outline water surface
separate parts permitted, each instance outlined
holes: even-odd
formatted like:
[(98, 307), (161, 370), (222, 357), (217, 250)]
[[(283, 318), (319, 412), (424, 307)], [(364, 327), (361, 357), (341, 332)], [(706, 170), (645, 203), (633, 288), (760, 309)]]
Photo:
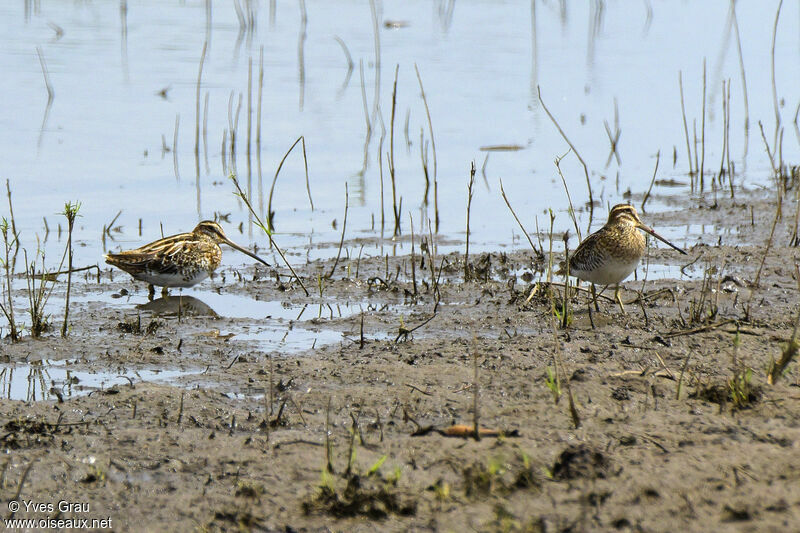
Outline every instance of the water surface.
[[(394, 228), (389, 159), (393, 153), (396, 178), (394, 190), (404, 234), (425, 232), (434, 215), (433, 183), (425, 204), (424, 153), (430, 180), (438, 182), (439, 238), (455, 243), (441, 252), (463, 248), (470, 162), (477, 164), (471, 211), (471, 239), (476, 252), (526, 244), (499, 193), (499, 179), (528, 231), (548, 226), (547, 209), (553, 208), (557, 233), (569, 228), (568, 203), (554, 160), (564, 155), (560, 165), (583, 229), (589, 225), (585, 171), (545, 112), (546, 105), (586, 163), (596, 206), (592, 230), (604, 221), (608, 206), (646, 191), (661, 153), (650, 212), (671, 208), (663, 198), (691, 198), (682, 118), (678, 77), (682, 73), (688, 129), (702, 135), (703, 61), (706, 65), (705, 169), (712, 175), (719, 171), (723, 146), (722, 83), (730, 81), (730, 148), (738, 188), (770, 185), (770, 169), (757, 124), (762, 120), (769, 143), (774, 143), (776, 119), (772, 94), (771, 49), (777, 2), (737, 4), (737, 20), (747, 87), (749, 128), (745, 128), (744, 96), (736, 36), (726, 1), (689, 3), (557, 2), (377, 2), (378, 64), (370, 3), (308, 1), (304, 18), (298, 3), (244, 2), (245, 20), (253, 18), (252, 30), (242, 30), (233, 2), (44, 2), (36, 9), (23, 2), (0, 5), (0, 93), (0, 177), (10, 180), (21, 244), (33, 255), (39, 244), (51, 269), (57, 265), (65, 244), (64, 202), (82, 202), (75, 234), (75, 266), (102, 263), (102, 252), (138, 246), (167, 234), (190, 230), (198, 220), (220, 216), (231, 239), (265, 250), (268, 240), (251, 223), (227, 176), (234, 168), (258, 212), (264, 217), (274, 174), (287, 148), (301, 135), (305, 138), (313, 211), (305, 187), (304, 165), (299, 148), (286, 158), (273, 194), (277, 240), (297, 263), (335, 255), (344, 220), (345, 184), (349, 197), (346, 237), (386, 237), (360, 251), (366, 256), (409, 251), (389, 243)], [(800, 95), (796, 81), (800, 76), (797, 4), (784, 4), (775, 41), (776, 97), (784, 131), (783, 158), (796, 162), (800, 145), (792, 124)], [(696, 243), (700, 232), (682, 227), (657, 229), (686, 247)], [(433, 128), (432, 137), (414, 66), (423, 81)], [(46, 65), (54, 96), (50, 106), (37, 47)], [(224, 265), (238, 267), (250, 259), (229, 251)], [(606, 126), (614, 135), (619, 125), (618, 160), (611, 151)], [(203, 45), (207, 48), (197, 100), (197, 79)], [(236, 129), (235, 158), (231, 160), (231, 125)], [(259, 70), (263, 49), (263, 89), (259, 92)], [(339, 38), (354, 62), (351, 70)]]

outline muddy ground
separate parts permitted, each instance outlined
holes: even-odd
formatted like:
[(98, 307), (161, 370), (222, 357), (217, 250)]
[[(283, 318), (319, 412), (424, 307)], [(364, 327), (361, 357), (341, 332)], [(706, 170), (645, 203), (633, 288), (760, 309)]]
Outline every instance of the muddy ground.
[[(541, 266), (530, 251), (471, 256), (474, 280), (463, 282), (463, 255), (446, 255), (439, 283), (440, 304), (433, 320), (434, 292), (427, 258), (416, 249), (417, 298), (413, 294), (409, 256), (384, 258), (361, 259), (356, 278), (353, 261), (340, 263), (320, 299), (317, 274), (331, 271), (332, 261), (299, 267), (312, 295), (253, 267), (205, 282), (205, 289), (302, 304), (368, 301), (373, 304), (363, 315), (315, 321), (319, 327), (341, 332), (339, 341), (289, 356), (265, 353), (223, 332), (236, 329), (236, 319), (197, 316), (155, 317), (121, 304), (75, 303), (70, 337), (64, 341), (53, 331), (40, 340), (3, 341), (3, 360), (67, 359), (79, 369), (192, 368), (203, 372), (181, 383), (132, 382), (89, 394), (32, 403), (0, 402), (3, 499), (54, 505), (40, 512), (20, 510), (15, 518), (109, 518), (117, 531), (374, 531), (434, 530), (453, 531), (788, 531), (800, 529), (800, 393), (796, 360), (773, 386), (767, 383), (768, 365), (786, 349), (798, 311), (797, 249), (789, 246), (795, 223), (793, 202), (786, 202), (759, 280), (754, 287), (775, 214), (774, 200), (753, 194), (745, 200), (694, 199), (676, 204), (671, 212), (643, 216), (654, 227), (704, 223), (729, 230), (721, 241), (709, 234), (684, 257), (662, 247), (651, 250), (650, 264), (691, 265), (682, 280), (642, 281), (644, 270), (625, 284), (626, 315), (605, 299), (590, 318), (584, 293), (572, 299), (569, 327), (552, 327), (561, 312), (560, 289), (541, 285), (526, 304)], [(147, 288), (119, 274), (110, 282), (105, 274), (101, 282), (77, 282), (76, 294), (143, 292)], [(445, 436), (448, 426), (473, 423), (477, 404), (480, 426), (503, 433), (478, 439)], [(58, 510), (59, 500), (89, 505), (89, 509)], [(561, 376), (561, 384), (548, 386), (548, 370)], [(406, 336), (397, 334), (422, 325)]]

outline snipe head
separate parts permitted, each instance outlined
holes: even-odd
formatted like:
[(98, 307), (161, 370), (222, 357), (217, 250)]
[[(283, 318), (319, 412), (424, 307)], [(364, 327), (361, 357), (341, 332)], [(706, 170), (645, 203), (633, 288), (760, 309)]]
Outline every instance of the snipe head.
[(210, 238), (216, 245), (224, 244), (251, 257), (252, 258), (270, 267), (268, 263), (249, 250), (231, 241), (225, 234), (222, 228), (217, 222), (206, 220), (199, 223), (192, 232), (195, 235)]
[(618, 204), (611, 209), (606, 226), (615, 226), (621, 228), (639, 229), (644, 231), (686, 256), (687, 252), (673, 244), (657, 233), (649, 226), (642, 222), (635, 207), (629, 204)]

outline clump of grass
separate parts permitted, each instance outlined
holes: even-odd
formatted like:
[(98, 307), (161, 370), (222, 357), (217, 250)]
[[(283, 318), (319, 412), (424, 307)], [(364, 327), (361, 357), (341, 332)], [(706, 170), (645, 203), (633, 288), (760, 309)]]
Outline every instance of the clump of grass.
[(477, 461), (466, 467), (462, 472), (464, 480), (464, 492), (467, 497), (476, 497), (489, 495), (503, 485), (502, 477), (505, 473), (505, 469), (503, 463), (496, 459), (491, 459), (485, 463)]
[[(301, 503), (304, 514), (319, 512), (339, 518), (346, 517), (363, 516), (373, 519), (382, 519), (392, 514), (403, 516), (415, 515), (417, 507), (416, 500), (404, 497), (396, 487), (401, 474), (397, 469), (391, 474), (385, 477), (380, 473), (380, 469), (386, 459), (385, 455), (380, 458), (363, 474), (353, 471), (338, 477), (331, 473), (328, 466), (323, 467), (319, 484), (315, 493)], [(354, 463), (354, 448), (351, 448), (350, 469)]]
[(761, 387), (753, 382), (753, 369), (738, 355), (741, 344), (740, 336), (737, 330), (733, 345), (731, 376), (722, 383), (713, 383), (697, 381), (697, 389), (689, 396), (718, 404), (722, 407), (730, 402), (732, 410), (739, 410), (748, 408), (761, 399), (762, 393)]
[[(72, 260), (72, 234), (74, 223), (80, 208), (80, 202), (73, 203), (67, 202), (63, 213), (68, 219), (68, 242), (58, 267), (55, 271), (47, 272), (45, 264), (45, 255), (41, 247), (37, 247), (37, 251), (32, 260), (28, 259), (27, 250), (23, 249), (25, 263), (26, 285), (29, 303), (29, 312), (31, 319), (30, 333), (34, 338), (38, 338), (50, 328), (49, 316), (45, 315), (45, 308), (65, 261), (68, 256), (68, 281), (65, 308), (65, 316), (61, 331), (62, 336), (66, 336), (68, 321), (69, 295), (71, 286)], [(41, 261), (41, 269), (37, 272), (37, 261), (40, 257)]]
[(363, 516), (373, 519), (382, 519), (391, 514), (403, 516), (415, 515), (417, 506), (416, 501), (402, 498), (392, 486), (383, 480), (374, 483), (372, 479), (357, 475), (351, 475), (342, 488), (329, 473), (324, 473), (326, 478), (320, 485), (316, 494), (302, 503), (303, 513), (310, 514), (317, 512), (322, 512), (338, 518), (346, 517)]
[[(698, 143), (696, 130), (697, 122), (696, 118), (693, 121), (693, 143), (690, 142), (689, 132), (686, 115), (682, 78), (682, 71), (680, 71), (678, 76), (682, 115), (685, 137), (689, 169), (688, 173), (691, 179), (691, 190), (694, 191), (696, 183), (700, 188), (701, 192), (704, 187), (704, 173), (705, 147), (706, 97), (707, 88), (706, 79), (706, 61), (704, 57), (703, 65), (702, 115), (701, 120), (701, 137)], [(700, 145), (699, 151), (703, 154), (698, 162), (698, 144)], [(695, 148), (693, 154), (691, 148), (692, 144)], [(695, 177), (699, 178), (696, 182)]]
[(486, 461), (476, 461), (464, 468), (462, 472), (465, 496), (469, 498), (475, 498), (488, 496), (492, 494), (507, 495), (517, 490), (534, 489), (541, 487), (541, 477), (534, 472), (529, 456), (521, 452), (516, 459), (509, 461), (498, 458), (492, 458)]
[(331, 439), (330, 398), (326, 410), (325, 437), (325, 463), (321, 470), (320, 481), (315, 491), (301, 502), (304, 514), (319, 512), (339, 518), (344, 517), (364, 516), (373, 519), (382, 519), (391, 514), (406, 516), (415, 514), (417, 506), (416, 500), (403, 496), (397, 486), (402, 473), (398, 467), (389, 476), (383, 476), (380, 470), (387, 459), (387, 455), (380, 456), (365, 472), (360, 472), (357, 463), (357, 444), (363, 440), (358, 424), (358, 417), (351, 414), (353, 422), (350, 432), (349, 444), (347, 452), (347, 468), (337, 476), (333, 463), (333, 445)]
[(9, 323), (11, 341), (16, 342), (19, 338), (19, 333), (16, 325), (13, 308), (12, 287), (12, 283), (11, 250), (17, 242), (17, 236), (8, 230), (12, 229), (9, 222), (4, 216), (0, 222), (0, 231), (3, 241), (3, 256), (2, 260), (6, 283), (3, 290), (5, 297), (0, 305), (0, 309), (3, 313)]
[[(26, 277), (27, 291), (29, 303), (29, 313), (31, 320), (30, 332), (34, 338), (38, 338), (46, 331), (50, 328), (49, 317), (45, 315), (45, 307), (54, 287), (55, 277), (45, 271), (45, 253), (40, 249), (38, 249), (32, 261), (28, 260), (27, 250), (23, 249), (26, 271)], [(36, 269), (36, 261), (39, 256), (41, 259), (41, 269), (37, 275)], [(58, 270), (63, 266), (63, 258)], [(37, 278), (39, 282), (37, 287)]]
[(737, 368), (733, 375), (728, 381), (728, 386), (729, 398), (734, 409), (742, 409), (750, 406), (752, 402), (757, 400), (757, 395), (754, 387), (752, 383), (752, 369), (743, 364), (741, 367)]
[[(80, 202), (67, 202), (63, 214), (68, 220), (68, 241), (58, 267), (55, 271), (47, 272), (45, 265), (45, 253), (37, 243), (37, 250), (32, 260), (28, 258), (27, 250), (23, 249), (27, 293), (31, 320), (30, 332), (32, 337), (37, 338), (50, 328), (49, 317), (45, 315), (45, 308), (66, 259), (68, 258), (68, 276), (66, 293), (64, 322), (61, 329), (61, 335), (66, 336), (68, 325), (69, 303), (73, 265), (72, 235), (76, 218), (80, 209)], [(11, 220), (4, 218), (0, 219), (0, 234), (3, 240), (3, 249), (0, 261), (5, 272), (4, 296), (0, 302), (0, 308), (8, 321), (12, 341), (18, 341), (20, 334), (14, 314), (12, 292), (12, 279), (16, 255), (20, 245), (19, 235), (15, 226), (10, 186), (7, 180), (7, 190)], [(41, 268), (37, 272), (37, 262), (41, 258)], [(16, 252), (11, 254), (12, 247)]]
[(7, 195), (8, 201), (11, 226), (12, 233), (14, 237), (14, 242), (15, 250), (18, 250), (20, 245), (19, 238), (19, 234), (16, 227), (14, 214), (13, 209), (12, 197), (10, 187), (10, 182), (7, 178), (6, 183)]
[(137, 314), (137, 318), (133, 319), (132, 318), (117, 324), (117, 330), (123, 333), (129, 333), (131, 334), (148, 336), (153, 335), (163, 324), (156, 320), (152, 320), (144, 327), (141, 321), (141, 315)]
[(729, 394), (729, 398), (732, 403), (733, 409), (741, 409), (746, 408), (759, 399), (761, 394), (760, 388), (752, 384), (753, 371), (739, 355), (739, 351), (741, 344), (741, 339), (738, 328), (733, 343), (733, 351), (732, 360), (733, 374), (727, 383)]
[[(558, 301), (553, 303), (552, 311), (560, 328), (565, 329), (571, 324), (573, 316), (565, 301)], [(565, 286), (565, 291), (568, 290)], [(565, 295), (564, 299), (566, 299)]]
[(262, 484), (252, 481), (244, 480), (240, 480), (237, 484), (235, 492), (235, 496), (258, 500), (265, 491), (264, 487)]

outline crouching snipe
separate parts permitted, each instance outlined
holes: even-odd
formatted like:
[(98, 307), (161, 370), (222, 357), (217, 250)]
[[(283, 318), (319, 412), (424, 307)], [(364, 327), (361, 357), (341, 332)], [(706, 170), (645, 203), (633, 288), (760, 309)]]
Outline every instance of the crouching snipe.
[[(619, 293), (619, 284), (636, 269), (645, 251), (646, 244), (645, 237), (637, 230), (643, 230), (683, 254), (687, 253), (665, 239), (641, 221), (635, 208), (627, 204), (618, 204), (611, 209), (607, 223), (599, 230), (586, 238), (569, 258), (569, 273), (581, 280), (592, 283), (592, 292), (594, 296), (594, 284), (616, 285), (615, 298), (624, 313), (624, 308)], [(596, 295), (593, 301), (596, 307)]]
[(154, 285), (163, 287), (162, 294), (166, 294), (168, 287), (190, 287), (205, 279), (219, 267), (222, 255), (220, 244), (226, 244), (268, 266), (270, 265), (253, 253), (229, 240), (218, 223), (211, 221), (201, 221), (191, 233), (183, 233), (164, 238), (135, 249), (105, 255), (105, 262), (124, 270), (136, 279), (148, 283), (150, 299), (154, 294)]

